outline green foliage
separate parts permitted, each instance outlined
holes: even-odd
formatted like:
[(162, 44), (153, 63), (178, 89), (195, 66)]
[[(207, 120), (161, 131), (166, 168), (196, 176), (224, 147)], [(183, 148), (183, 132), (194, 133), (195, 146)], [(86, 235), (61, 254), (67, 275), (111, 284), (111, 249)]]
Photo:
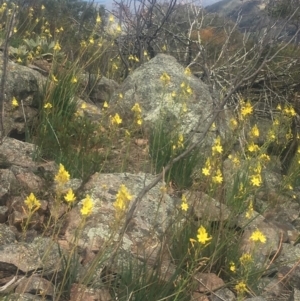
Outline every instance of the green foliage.
[[(78, 89), (78, 84), (72, 83), (72, 79), (77, 72), (68, 70), (58, 76), (57, 82), (48, 80), (44, 90), (44, 103), (40, 104), (39, 124), (36, 130), (32, 131), (32, 139), (38, 146), (37, 156), (63, 163), (70, 172), (73, 177), (78, 177), (85, 178), (101, 168), (102, 156), (99, 155), (98, 148), (101, 143), (100, 137), (94, 134), (98, 126), (85, 116), (79, 116), (77, 109), (76, 93)], [(51, 105), (51, 108), (45, 108), (46, 104)]]
[[(167, 124), (166, 120), (162, 120), (158, 122), (151, 134), (149, 144), (150, 144), (149, 151), (152, 162), (156, 173), (162, 172), (164, 167), (169, 163), (172, 158), (174, 158), (182, 153), (186, 150), (186, 146), (183, 141), (179, 140), (184, 138), (183, 136), (175, 132), (168, 131), (169, 124)], [(173, 164), (171, 168), (166, 174), (165, 176), (168, 181), (174, 181), (175, 185), (180, 189), (187, 188), (191, 186), (193, 182), (192, 176), (195, 166), (201, 162), (201, 154), (199, 150), (195, 149), (187, 156), (181, 160)]]
[(117, 292), (118, 300), (123, 301), (131, 299), (136, 300), (143, 300), (147, 301), (160, 300), (165, 300), (172, 301), (174, 300), (187, 301), (191, 299), (186, 289), (188, 283), (185, 283), (183, 278), (180, 278), (180, 266), (178, 265), (175, 271), (171, 271), (170, 279), (165, 279), (163, 273), (162, 262), (158, 259), (155, 263), (155, 269), (150, 267), (146, 263), (142, 263), (137, 260), (129, 259), (126, 266), (125, 263), (121, 270), (119, 285)]

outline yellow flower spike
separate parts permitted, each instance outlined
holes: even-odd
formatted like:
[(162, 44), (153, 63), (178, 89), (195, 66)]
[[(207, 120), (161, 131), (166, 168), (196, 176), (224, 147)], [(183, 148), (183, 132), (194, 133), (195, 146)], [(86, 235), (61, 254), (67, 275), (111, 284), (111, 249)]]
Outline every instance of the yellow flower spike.
[(104, 110), (105, 109), (109, 108), (109, 106), (106, 100), (103, 105)]
[(14, 34), (15, 33), (17, 33), (17, 28), (15, 26), (13, 29)]
[(132, 111), (136, 113), (141, 113), (141, 109), (138, 103), (134, 103), (136, 104), (131, 108), (131, 112)]
[(59, 170), (56, 176), (55, 175), (55, 180), (58, 184), (62, 184), (62, 185), (68, 182), (70, 178), (70, 174), (66, 171), (64, 166), (61, 163), (59, 169)]
[(191, 72), (190, 68), (186, 67), (188, 68), (185, 68), (184, 73), (185, 75), (190, 76), (191, 76)]
[(143, 122), (144, 121), (140, 118), (139, 117), (136, 121), (137, 125), (141, 126)]
[(120, 117), (118, 113), (116, 113), (115, 116), (111, 117), (113, 116), (110, 116), (111, 124), (116, 125), (118, 125), (122, 123), (122, 119)]
[(90, 45), (91, 44), (94, 44), (94, 40), (92, 36), (89, 40)]
[(259, 230), (258, 229), (254, 231), (250, 237), (250, 241), (251, 240), (255, 242), (260, 241), (258, 242), (264, 243), (266, 242), (266, 238), (264, 234)]
[(184, 211), (187, 211), (189, 207), (187, 201), (186, 195), (184, 194), (183, 194), (181, 199), (182, 201), (181, 205), (181, 209)]
[(235, 263), (231, 261), (229, 264), (229, 268), (231, 272), (235, 273), (236, 272), (236, 268)]
[(19, 56), (17, 60), (18, 63), (22, 63), (22, 60)]
[(192, 88), (188, 85), (186, 88), (186, 93), (190, 95), (194, 94), (193, 93), (193, 92)]
[(60, 51), (61, 50), (61, 46), (60, 46), (59, 42), (56, 42), (54, 48), (53, 47), (54, 51)]
[(209, 241), (213, 238), (211, 237), (209, 237), (207, 232), (205, 228), (202, 226), (200, 226), (199, 230), (198, 228), (198, 233), (197, 238), (199, 243), (200, 242), (202, 244), (207, 244), (205, 243)]
[(170, 76), (165, 72), (161, 75), (160, 79), (163, 83), (165, 85), (169, 84), (171, 79), (170, 80)]
[(238, 124), (237, 120), (235, 118), (231, 118), (229, 122), (231, 129), (233, 129), (233, 130), (237, 128)]
[(259, 137), (259, 130), (256, 124), (255, 124), (253, 128), (252, 128), (250, 133), (252, 137)]
[(87, 46), (87, 45), (86, 41), (82, 41), (81, 40), (80, 45), (82, 48), (86, 48)]
[(183, 202), (181, 205), (181, 209), (184, 211), (187, 211), (188, 209), (188, 204)]
[(210, 159), (209, 157), (206, 161), (204, 168), (202, 168), (202, 174), (206, 175), (204, 176), (208, 176), (210, 175), (211, 167)]
[(255, 174), (257, 175), (253, 175), (250, 177), (252, 186), (256, 186), (257, 187), (261, 186), (262, 180), (261, 175), (259, 174)]
[(214, 183), (221, 184), (223, 182), (223, 178), (222, 173), (220, 169), (218, 169), (215, 175), (215, 176), (212, 177), (212, 182)]
[(98, 12), (97, 16), (96, 21), (97, 24), (101, 23), (101, 18)]
[(44, 109), (51, 109), (52, 108), (52, 104), (48, 102), (44, 105)]
[(16, 98), (14, 96), (11, 102), (11, 104), (13, 108), (17, 108), (19, 105), (19, 104)]
[(241, 295), (245, 293), (246, 291), (247, 293), (247, 288), (246, 284), (242, 281), (240, 282), (239, 283), (235, 285), (235, 290), (236, 290), (238, 295)]
[(250, 152), (254, 152), (259, 151), (259, 146), (252, 141), (252, 142), (249, 143), (248, 148), (249, 153)]
[(67, 193), (64, 197), (65, 201), (71, 204), (72, 203), (76, 200), (76, 198), (74, 194), (72, 189), (70, 188)]
[(86, 197), (83, 201), (81, 210), (80, 211), (83, 216), (88, 216), (92, 213), (93, 207), (93, 203), (89, 195), (86, 195)]
[(166, 51), (167, 49), (166, 45), (163, 45), (162, 48), (163, 51)]
[(33, 193), (29, 193), (31, 194), (26, 198), (24, 202), (27, 206), (30, 211), (34, 210), (32, 209), (37, 210), (41, 205), (41, 204), (39, 200), (37, 200)]
[(116, 200), (113, 205), (115, 208), (117, 212), (117, 214), (123, 213), (127, 208), (129, 204), (129, 203), (132, 199), (132, 194), (131, 196), (128, 190), (124, 184), (123, 183), (120, 187), (116, 197)]
[(51, 78), (51, 80), (54, 82), (58, 82), (58, 80), (52, 73)]
[(111, 15), (109, 17), (109, 22), (114, 22), (114, 17), (115, 16)]
[(83, 109), (83, 110), (87, 108), (87, 107), (86, 103), (82, 103), (81, 105), (81, 109)]
[(78, 81), (76, 77), (74, 75), (71, 80), (71, 83), (77, 83)]
[(246, 117), (247, 115), (251, 115), (253, 112), (253, 108), (250, 102), (249, 101), (247, 102), (243, 102), (241, 106), (241, 113), (242, 117)]
[(252, 262), (252, 255), (249, 253), (244, 253), (239, 259), (240, 263), (245, 266), (246, 265), (251, 262)]
[(221, 144), (221, 140), (220, 136), (219, 136), (215, 139), (214, 144), (212, 147), (212, 151), (213, 155), (216, 155), (218, 152), (220, 155), (223, 151), (223, 149)]

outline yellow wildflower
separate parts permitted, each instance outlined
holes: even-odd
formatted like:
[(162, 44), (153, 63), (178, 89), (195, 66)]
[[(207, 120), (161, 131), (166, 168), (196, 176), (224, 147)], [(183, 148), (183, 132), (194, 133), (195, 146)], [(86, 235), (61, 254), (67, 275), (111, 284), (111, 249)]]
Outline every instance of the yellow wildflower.
[(109, 108), (109, 106), (106, 100), (103, 105), (103, 108), (106, 108), (104, 109)]
[(19, 56), (17, 60), (18, 63), (22, 63), (22, 60)]
[(136, 104), (131, 108), (131, 111), (138, 113), (141, 113), (141, 109), (138, 103), (134, 103)]
[(14, 96), (11, 103), (13, 108), (16, 108), (20, 105), (19, 104), (16, 98)]
[(166, 45), (163, 45), (162, 48), (163, 51), (166, 51), (167, 49)]
[(193, 93), (193, 91), (189, 85), (186, 87), (186, 93), (190, 95), (194, 94)]
[(57, 82), (59, 81), (57, 79), (52, 73), (51, 77), (52, 81)]
[(255, 152), (259, 150), (259, 146), (252, 141), (248, 144), (248, 151), (251, 152)]
[(251, 182), (252, 186), (257, 186), (258, 188), (261, 184), (262, 182), (261, 175), (259, 174), (255, 174), (257, 175), (252, 175), (251, 178)]
[(88, 46), (87, 45), (86, 41), (81, 41), (80, 44), (80, 46), (84, 48)]
[(116, 113), (114, 117), (110, 116), (111, 122), (113, 124), (114, 124), (118, 125), (122, 123), (122, 119), (120, 117), (118, 113)]
[(206, 161), (205, 166), (206, 167), (202, 168), (202, 174), (206, 175), (204, 176), (209, 176), (210, 174), (211, 168), (210, 159), (209, 157)]
[(229, 264), (229, 268), (231, 272), (235, 273), (236, 272), (236, 268), (235, 263), (231, 261)]
[(252, 260), (252, 255), (248, 253), (244, 253), (239, 259), (240, 263), (243, 265), (245, 265), (251, 262)]
[(78, 81), (76, 77), (74, 75), (71, 80), (71, 83), (77, 83)]
[(210, 241), (212, 238), (213, 237), (209, 237), (207, 232), (205, 228), (202, 226), (200, 226), (200, 228), (198, 230), (197, 238), (200, 243), (202, 244), (206, 244), (206, 242)]
[(220, 169), (218, 169), (215, 175), (215, 176), (212, 177), (212, 179), (213, 183), (217, 183), (221, 184), (223, 181), (223, 179), (222, 174)]
[(54, 51), (60, 51), (61, 50), (61, 46), (60, 46), (59, 42), (56, 42), (54, 48), (53, 47)]
[(67, 193), (64, 197), (65, 201), (69, 203), (73, 203), (76, 199), (75, 195), (74, 194), (72, 189), (70, 188)]
[(253, 137), (259, 137), (259, 130), (257, 126), (258, 125), (254, 125), (254, 126), (251, 130), (250, 136), (251, 135)]
[(169, 84), (170, 80), (170, 76), (165, 72), (161, 75), (160, 79), (163, 83), (165, 85)]
[(183, 194), (181, 199), (182, 201), (181, 205), (181, 209), (184, 211), (187, 211), (188, 207), (189, 207), (187, 203), (187, 200), (185, 194)]
[(184, 73), (185, 75), (190, 76), (191, 76), (191, 72), (190, 68), (186, 67), (188, 68), (185, 68)]
[(188, 209), (188, 204), (183, 202), (181, 205), (181, 209), (184, 211), (187, 211)]
[(32, 209), (33, 209), (37, 210), (41, 205), (40, 201), (36, 199), (36, 198), (33, 193), (29, 193), (31, 194), (25, 199), (24, 203), (26, 204), (30, 211), (32, 211)]
[(239, 283), (235, 285), (235, 290), (236, 290), (238, 295), (244, 294), (247, 290), (246, 284), (242, 281), (240, 282)]
[(83, 201), (81, 210), (80, 210), (82, 215), (85, 216), (87, 216), (91, 214), (93, 207), (93, 203), (89, 195), (86, 195), (86, 197)]
[(70, 178), (70, 174), (66, 171), (64, 166), (61, 163), (59, 169), (59, 170), (55, 177), (55, 181), (59, 183), (60, 184), (64, 184), (68, 182)]
[(52, 104), (48, 102), (44, 105), (45, 110), (46, 109), (51, 109), (52, 108)]
[(109, 22), (114, 22), (114, 17), (115, 16), (111, 15), (109, 17)]
[(117, 211), (117, 213), (123, 213), (127, 208), (129, 204), (129, 203), (132, 199), (132, 194), (131, 196), (128, 190), (124, 184), (123, 183), (120, 187), (116, 197), (116, 200), (113, 205)]
[(241, 113), (242, 117), (244, 117), (248, 115), (251, 115), (253, 112), (253, 108), (250, 102), (249, 101), (245, 103), (245, 102), (242, 103), (241, 108)]
[(221, 143), (221, 139), (219, 135), (215, 140), (214, 143), (213, 147), (212, 145), (212, 149), (213, 155), (214, 155), (218, 153), (220, 153), (220, 155), (223, 151), (223, 149)]
[(235, 118), (231, 118), (229, 122), (231, 129), (236, 129), (238, 125), (238, 123), (236, 119)]
[(259, 230), (258, 229), (254, 231), (250, 237), (250, 240), (255, 241), (253, 242), (260, 241), (261, 243), (265, 243), (266, 242), (266, 238), (264, 234)]
[(44, 10), (45, 8), (45, 6), (43, 4), (41, 7), (41, 10)]
[(97, 16), (96, 21), (97, 24), (101, 23), (101, 18), (98, 12)]

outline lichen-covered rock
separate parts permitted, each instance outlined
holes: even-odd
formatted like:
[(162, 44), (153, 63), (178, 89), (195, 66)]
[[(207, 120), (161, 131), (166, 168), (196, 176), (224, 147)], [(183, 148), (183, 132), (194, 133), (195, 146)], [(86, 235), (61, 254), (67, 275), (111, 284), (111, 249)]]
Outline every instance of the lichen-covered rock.
[[(178, 63), (174, 57), (164, 54), (159, 54), (151, 60), (138, 68), (121, 84), (120, 89), (124, 97), (120, 99), (119, 94), (113, 96), (111, 103), (112, 105), (118, 103), (117, 110), (125, 122), (132, 119), (126, 117), (134, 114), (131, 110), (135, 103), (139, 103), (142, 113), (141, 113), (147, 128), (152, 129), (161, 117), (167, 122), (163, 125), (170, 131), (176, 128), (184, 134), (194, 134), (193, 139), (197, 139), (203, 132), (212, 113), (216, 107), (210, 92), (206, 84), (194, 76), (186, 73), (184, 67)], [(219, 129), (223, 136), (227, 128), (227, 122), (226, 111), (222, 111), (218, 120)], [(162, 80), (161, 77), (165, 73), (169, 76), (169, 80)]]
[[(6, 95), (4, 109), (5, 114), (4, 123), (5, 132), (8, 136), (24, 138), (25, 134), (25, 126), (31, 126), (34, 124), (37, 114), (37, 110), (43, 85), (46, 80), (41, 74), (25, 66), (20, 65), (10, 61), (9, 60), (7, 68), (7, 76), (5, 86), (5, 93)], [(0, 54), (0, 77), (2, 77), (3, 69), (3, 57), (1, 52)], [(19, 105), (18, 107), (13, 107), (12, 102), (13, 96), (18, 101)]]

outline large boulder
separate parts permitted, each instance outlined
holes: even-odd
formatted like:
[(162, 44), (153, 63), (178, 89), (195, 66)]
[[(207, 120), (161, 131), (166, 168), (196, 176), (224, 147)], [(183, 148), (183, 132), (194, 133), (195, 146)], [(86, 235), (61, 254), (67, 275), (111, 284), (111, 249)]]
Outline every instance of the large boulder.
[[(135, 103), (139, 104), (141, 108), (143, 118), (147, 128), (152, 128), (163, 115), (165, 122), (164, 126), (171, 130), (176, 126), (176, 129), (184, 134), (195, 134), (192, 139), (196, 139), (202, 133), (216, 107), (208, 86), (181, 66), (174, 57), (164, 54), (159, 54), (153, 59), (136, 69), (122, 84), (119, 92), (114, 95), (111, 102), (111, 106), (117, 103), (116, 110), (121, 116), (124, 122), (131, 119), (129, 115)], [(226, 117), (223, 110), (218, 122), (219, 128), (223, 137), (226, 130)], [(163, 74), (169, 78), (162, 79)], [(124, 97), (120, 99), (120, 92)]]
[[(4, 126), (6, 135), (24, 140), (25, 135), (26, 125), (31, 127), (37, 114), (38, 103), (40, 99), (40, 94), (42, 90), (42, 86), (46, 79), (40, 73), (25, 66), (20, 65), (13, 62), (9, 61), (7, 67), (7, 73), (5, 86), (5, 90), (4, 121)], [(3, 70), (3, 55), (0, 53), (0, 78), (2, 78)], [(15, 98), (19, 104), (16, 108), (12, 104), (12, 99)]]

